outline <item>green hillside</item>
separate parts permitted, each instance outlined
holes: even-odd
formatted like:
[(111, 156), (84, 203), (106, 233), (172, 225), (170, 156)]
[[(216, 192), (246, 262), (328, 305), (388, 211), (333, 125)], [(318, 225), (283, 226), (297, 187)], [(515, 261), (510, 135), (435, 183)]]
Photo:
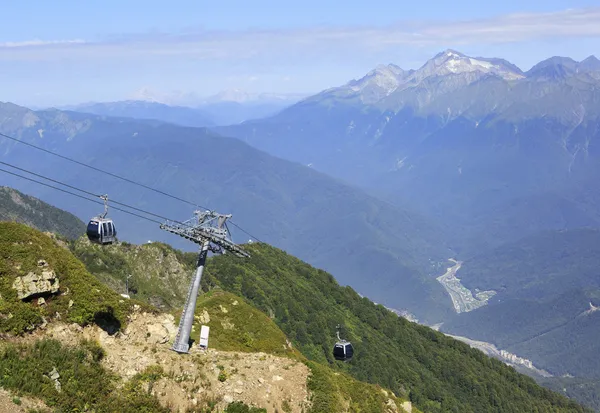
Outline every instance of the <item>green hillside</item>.
[[(96, 324), (111, 334), (125, 327), (128, 315), (136, 301), (123, 301), (119, 296), (88, 273), (82, 263), (51, 237), (20, 223), (0, 222), (0, 332), (5, 333), (5, 339), (13, 335), (22, 335), (39, 327), (57, 320), (83, 325)], [(144, 411), (162, 413), (168, 411), (159, 405), (155, 397), (138, 391), (135, 384), (119, 389), (114, 376), (100, 364), (105, 352), (95, 343), (85, 340), (74, 346), (66, 346), (53, 339), (42, 339), (34, 342), (18, 343), (6, 340), (0, 341), (0, 387), (39, 398), (56, 411), (87, 411), (91, 406), (99, 411), (117, 411), (129, 413)], [(44, 303), (35, 298), (20, 300), (13, 285), (18, 276), (31, 279), (50, 272), (58, 279), (58, 292), (43, 295)], [(60, 392), (48, 377), (54, 369), (60, 371), (62, 387)], [(147, 312), (152, 309), (138, 302)]]
[[(73, 322), (83, 325), (94, 323), (112, 333), (117, 329), (123, 329), (133, 305), (142, 305), (144, 311), (155, 311), (137, 300), (124, 300), (88, 273), (83, 265), (69, 251), (47, 235), (20, 223), (0, 223), (0, 331), (13, 335), (31, 331), (46, 322), (62, 321)], [(0, 387), (38, 398), (57, 411), (135, 412), (166, 412), (170, 410), (159, 404), (156, 398), (142, 388), (151, 371), (141, 372), (124, 386), (119, 386), (117, 377), (101, 364), (106, 352), (96, 343), (87, 340), (70, 347), (52, 339), (43, 339), (24, 344), (7, 341), (0, 343)], [(211, 348), (226, 351), (261, 352), (290, 358), (290, 363), (306, 363), (311, 371), (307, 385), (311, 391), (312, 413), (343, 412), (350, 406), (353, 412), (387, 412), (390, 399), (400, 406), (403, 401), (379, 386), (360, 382), (349, 375), (335, 372), (328, 367), (309, 361), (291, 345), (285, 335), (270, 318), (240, 297), (224, 291), (214, 290), (198, 299), (196, 331), (199, 322), (211, 326)], [(15, 279), (29, 272), (40, 273), (40, 268), (53, 270), (61, 286), (55, 294), (44, 294), (45, 302), (42, 306), (35, 300), (19, 300), (12, 286)], [(131, 251), (137, 246), (117, 244), (99, 265), (106, 273), (119, 272), (123, 265), (135, 265)], [(174, 251), (161, 244), (150, 246), (141, 246), (140, 259), (146, 258), (144, 254), (158, 249), (168, 254)], [(47, 377), (54, 368), (60, 371), (62, 388), (59, 392)], [(100, 257), (100, 251), (87, 243), (89, 262)], [(74, 246), (83, 254), (85, 243), (81, 241)], [(48, 267), (39, 267), (40, 260), (47, 261)], [(150, 301), (153, 297), (142, 294), (144, 301)], [(176, 259), (182, 259), (186, 256), (178, 252)], [(228, 373), (224, 370), (224, 381)]]
[(14, 189), (7, 187), (0, 187), (0, 221), (12, 221), (24, 223), (40, 230), (56, 233), (68, 238), (73, 239), (82, 235), (85, 231), (85, 223), (71, 213), (62, 210), (48, 204), (38, 199), (24, 194)]
[[(489, 358), (482, 353), (431, 329), (408, 322), (366, 298), (362, 298), (351, 289), (340, 287), (331, 275), (310, 266), (278, 249), (262, 244), (247, 245), (251, 259), (240, 259), (228, 255), (212, 258), (202, 283), (205, 289), (217, 286), (244, 297), (265, 313), (273, 315), (274, 320), (305, 356), (314, 361), (331, 365), (337, 370), (346, 372), (358, 379), (390, 388), (400, 396), (408, 398), (424, 412), (485, 412), (584, 411), (573, 402), (539, 386), (531, 379), (519, 374), (499, 361)], [(331, 352), (334, 341), (335, 326), (343, 323), (343, 334), (355, 344), (355, 358), (347, 364), (333, 362)]]
[[(120, 300), (119, 295), (108, 288), (87, 272), (84, 265), (79, 261), (66, 249), (56, 244), (52, 238), (23, 224), (18, 223), (0, 222), (0, 331), (21, 334), (57, 317), (83, 325), (93, 323), (101, 325), (112, 333), (126, 323), (126, 316), (134, 302)], [(58, 291), (44, 295), (44, 304), (38, 303), (34, 294), (30, 299), (20, 300), (13, 286), (18, 277), (25, 280), (29, 277), (41, 277), (45, 272), (55, 275), (54, 285), (58, 284)]]
[(156, 242), (139, 245), (135, 245), (123, 242), (111, 245), (102, 246), (92, 243), (85, 237), (81, 237), (70, 244), (70, 248), (75, 256), (85, 264), (87, 270), (106, 285), (121, 293), (126, 293), (126, 279), (129, 275), (129, 293), (137, 299), (145, 301), (162, 310), (169, 310), (173, 308), (180, 308), (184, 304), (188, 287), (187, 282), (193, 271), (196, 258), (196, 254), (178, 251), (166, 244)]
[[(224, 351), (259, 352), (291, 358), (290, 363), (306, 363), (312, 372), (309, 377), (308, 386), (312, 394), (311, 400), (312, 404), (311, 413), (328, 413), (345, 411), (347, 406), (351, 406), (351, 411), (376, 413), (386, 411), (386, 404), (390, 398), (399, 406), (403, 401), (378, 386), (359, 381), (348, 374), (336, 372), (327, 366), (307, 360), (298, 350), (293, 347), (279, 327), (264, 313), (258, 310), (241, 297), (219, 289), (215, 289), (199, 297), (196, 308), (195, 322), (193, 327), (192, 336), (198, 336), (202, 324), (210, 327), (209, 347)], [(227, 378), (226, 368), (223, 372), (223, 379)], [(413, 409), (414, 413), (418, 413), (418, 409)]]
[(197, 336), (200, 332), (200, 325), (206, 325), (210, 327), (210, 347), (226, 351), (232, 351), (265, 352), (270, 354), (281, 355), (298, 358), (299, 353), (288, 345), (286, 336), (274, 322), (266, 315), (249, 304), (242, 298), (227, 292), (217, 290), (213, 290), (200, 296), (197, 302), (192, 335)]

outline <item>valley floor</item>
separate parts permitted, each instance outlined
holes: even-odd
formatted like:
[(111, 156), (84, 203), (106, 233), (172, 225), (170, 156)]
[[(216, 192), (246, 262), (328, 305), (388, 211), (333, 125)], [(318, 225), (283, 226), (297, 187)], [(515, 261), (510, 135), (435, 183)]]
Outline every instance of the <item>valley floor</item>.
[(456, 313), (459, 313), (472, 311), (487, 304), (488, 300), (496, 293), (493, 291), (476, 292), (474, 297), (472, 292), (461, 284), (460, 280), (456, 275), (463, 262), (450, 259), (455, 265), (447, 269), (446, 273), (436, 278), (444, 287), (448, 293), (452, 301)]

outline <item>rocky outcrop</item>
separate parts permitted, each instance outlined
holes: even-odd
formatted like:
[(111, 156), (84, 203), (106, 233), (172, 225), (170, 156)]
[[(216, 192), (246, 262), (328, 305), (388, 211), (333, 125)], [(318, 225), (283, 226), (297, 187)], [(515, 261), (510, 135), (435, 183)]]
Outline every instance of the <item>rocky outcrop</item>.
[(53, 294), (59, 291), (59, 280), (54, 271), (49, 268), (47, 262), (43, 260), (39, 260), (38, 266), (41, 270), (39, 274), (33, 271), (23, 276), (17, 277), (13, 283), (12, 288), (17, 291), (18, 298), (22, 300), (39, 296)]

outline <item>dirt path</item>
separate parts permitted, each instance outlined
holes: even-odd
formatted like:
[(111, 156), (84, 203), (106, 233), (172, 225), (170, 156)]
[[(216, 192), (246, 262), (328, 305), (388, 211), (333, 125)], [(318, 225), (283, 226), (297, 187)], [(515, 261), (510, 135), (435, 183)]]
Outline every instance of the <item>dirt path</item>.
[(46, 407), (43, 403), (34, 399), (27, 397), (18, 397), (7, 391), (1, 388), (0, 389), (0, 413), (26, 413), (30, 409), (40, 409)]
[(124, 332), (112, 336), (95, 326), (83, 328), (73, 324), (55, 324), (48, 326), (42, 336), (55, 338), (66, 344), (75, 344), (82, 338), (97, 340), (106, 351), (105, 366), (118, 374), (126, 381), (150, 366), (159, 365), (164, 371), (164, 375), (149, 389), (166, 406), (170, 406), (174, 412), (183, 412), (189, 407), (201, 407), (215, 401), (217, 409), (225, 408), (231, 401), (242, 401), (249, 405), (266, 408), (269, 413), (277, 411), (298, 412), (305, 411), (308, 402), (307, 379), (310, 370), (301, 362), (262, 353), (223, 352), (214, 350), (202, 351), (197, 348), (192, 349), (190, 354), (184, 355), (171, 351), (169, 342), (174, 338), (177, 329), (172, 316), (163, 314), (158, 316), (142, 313), (134, 313), (130, 323)]

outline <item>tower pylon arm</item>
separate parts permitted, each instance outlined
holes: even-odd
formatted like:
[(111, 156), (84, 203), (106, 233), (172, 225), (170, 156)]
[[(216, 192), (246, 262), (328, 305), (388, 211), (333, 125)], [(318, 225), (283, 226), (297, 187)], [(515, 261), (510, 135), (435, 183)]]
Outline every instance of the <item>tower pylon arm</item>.
[(227, 251), (234, 253), (237, 257), (249, 257), (250, 255), (232, 241), (226, 222), (232, 216), (217, 213), (213, 211), (194, 211), (196, 217), (182, 223), (167, 221), (159, 226), (160, 228), (200, 245), (200, 250), (195, 274), (191, 282), (179, 325), (178, 332), (172, 350), (181, 353), (188, 353), (190, 334), (192, 329), (197, 298), (200, 288), (201, 279), (208, 251), (215, 253), (223, 253)]

